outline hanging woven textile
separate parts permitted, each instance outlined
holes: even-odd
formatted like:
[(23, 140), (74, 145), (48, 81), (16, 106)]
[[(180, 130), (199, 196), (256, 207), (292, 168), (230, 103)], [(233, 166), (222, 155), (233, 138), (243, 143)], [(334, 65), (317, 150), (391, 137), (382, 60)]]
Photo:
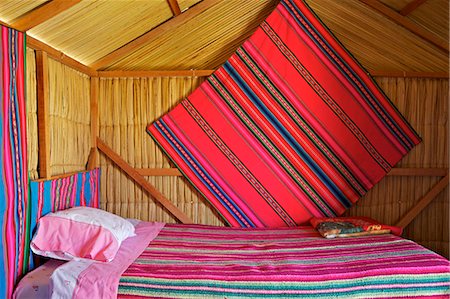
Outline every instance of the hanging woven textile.
[(367, 73), (324, 26), (307, 5), (299, 0), (283, 0), (247, 41), (195, 91), (167, 114), (149, 126), (147, 130), (188, 179), (232, 226), (259, 227), (293, 226), (307, 222), (312, 217), (339, 216), (387, 174), (394, 165), (421, 140)]

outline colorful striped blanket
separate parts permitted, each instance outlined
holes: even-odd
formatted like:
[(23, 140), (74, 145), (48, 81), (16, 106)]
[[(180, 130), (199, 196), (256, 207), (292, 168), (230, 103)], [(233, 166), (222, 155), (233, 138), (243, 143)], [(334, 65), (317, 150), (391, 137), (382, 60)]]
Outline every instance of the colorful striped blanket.
[(450, 268), (449, 261), (411, 241), (391, 235), (377, 235), (353, 238), (325, 239), (310, 227), (266, 229), (251, 229), (188, 225), (167, 224), (143, 252), (122, 275), (119, 283), (118, 298), (306, 298), (403, 298), (407, 297), (446, 298), (450, 295)]
[(231, 226), (254, 227), (293, 226), (306, 223), (311, 217), (331, 217), (340, 215), (379, 181), (420, 139), (370, 77), (323, 25), (305, 3), (300, 0), (282, 0), (275, 10), (229, 60), (178, 106), (148, 127), (148, 131), (189, 180), (216, 208)]

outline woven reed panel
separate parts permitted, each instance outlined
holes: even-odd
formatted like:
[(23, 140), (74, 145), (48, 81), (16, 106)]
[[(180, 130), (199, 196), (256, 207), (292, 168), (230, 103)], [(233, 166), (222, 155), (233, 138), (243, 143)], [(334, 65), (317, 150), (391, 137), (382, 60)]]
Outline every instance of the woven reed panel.
[(90, 149), (90, 77), (66, 66), (50, 58), (48, 62), (49, 78), (49, 99), (50, 103), (49, 107), (50, 121), (50, 165), (51, 175), (55, 175), (84, 170), (86, 165)]
[[(409, 153), (397, 166), (401, 167), (448, 168), (449, 164), (448, 157), (448, 107), (449, 99), (448, 90), (449, 86), (448, 79), (390, 78), (378, 78), (377, 82), (400, 111), (417, 131), (424, 141)], [(395, 224), (415, 203), (420, 197), (424, 195), (439, 181), (440, 177), (400, 177), (388, 176), (377, 185), (346, 214), (351, 215), (368, 216), (388, 224)], [(447, 187), (406, 229), (403, 236), (413, 240), (445, 256), (449, 256), (449, 192)]]
[(449, 38), (449, 1), (441, 0), (433, 0), (431, 1), (427, 1), (422, 4), (408, 16), (411, 19), (415, 22), (429, 30), (442, 38), (445, 38), (448, 42)]
[(128, 0), (124, 1), (82, 1), (47, 21), (31, 29), (27, 33), (76, 59), (84, 64), (89, 64), (113, 51), (143, 34), (170, 18), (172, 14), (166, 0), (151, 0), (147, 1), (137, 0)]
[(28, 171), (30, 179), (37, 179), (39, 176), (37, 169), (38, 165), (38, 137), (37, 114), (36, 80), (36, 68), (35, 53), (33, 49), (27, 47), (26, 60), (26, 94), (27, 116), (27, 140), (28, 162)]
[(212, 69), (216, 68), (225, 62), (242, 42), (248, 38), (257, 27), (274, 8), (279, 1), (273, 0), (244, 1), (240, 0), (221, 0), (215, 5), (194, 17), (158, 36), (139, 49), (107, 68), (109, 70), (127, 70), (170, 69)]
[[(346, 0), (342, 1), (316, 0), (305, 0), (325, 24), (336, 36), (341, 43), (349, 50), (366, 69), (373, 70), (431, 71), (448, 71), (448, 54), (421, 38), (377, 12), (362, 2)], [(436, 14), (433, 10), (430, 15)]]
[(2, 0), (0, 3), (0, 20), (7, 23), (12, 20), (28, 12), (42, 4), (48, 0), (19, 1), (15, 0)]
[[(173, 167), (161, 150), (146, 132), (146, 126), (169, 110), (203, 81), (203, 78), (183, 77), (160, 77), (156, 78), (101, 78), (99, 90), (99, 107), (100, 137), (125, 160), (135, 168), (166, 168)], [(175, 222), (174, 218), (169, 214), (144, 191), (132, 181), (109, 160), (101, 154), (100, 164), (102, 169), (101, 186), (101, 204), (104, 209), (124, 217), (136, 218), (153, 221)], [(222, 221), (214, 210), (201, 197), (183, 177), (149, 177), (148, 179), (154, 186), (197, 223), (223, 225)]]

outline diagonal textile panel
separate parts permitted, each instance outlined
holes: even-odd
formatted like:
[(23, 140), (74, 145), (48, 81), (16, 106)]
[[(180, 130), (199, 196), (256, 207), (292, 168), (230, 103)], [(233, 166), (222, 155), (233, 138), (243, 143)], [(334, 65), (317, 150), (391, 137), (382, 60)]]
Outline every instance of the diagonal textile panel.
[(167, 114), (149, 126), (147, 130), (187, 178), (216, 208), (231, 226), (260, 227), (293, 226), (307, 222), (313, 216), (319, 217), (340, 215), (379, 181), (406, 154), (421, 140), (365, 71), (327, 29), (302, 0), (283, 0), (249, 39), (240, 47), (225, 64), (216, 71), (195, 91)]

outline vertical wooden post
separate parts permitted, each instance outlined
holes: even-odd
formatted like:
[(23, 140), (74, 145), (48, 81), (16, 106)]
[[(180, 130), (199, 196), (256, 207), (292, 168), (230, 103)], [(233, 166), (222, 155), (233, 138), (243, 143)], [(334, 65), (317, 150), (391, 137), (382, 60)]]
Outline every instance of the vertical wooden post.
[(91, 90), (90, 95), (90, 100), (91, 122), (91, 150), (87, 166), (87, 170), (91, 170), (98, 166), (99, 162), (99, 156), (97, 146), (97, 139), (99, 136), (99, 124), (98, 105), (99, 77), (91, 77), (90, 82), (90, 86)]
[(48, 71), (48, 57), (46, 52), (37, 49), (36, 54), (36, 70), (37, 92), (37, 109), (38, 131), (39, 157), (39, 178), (51, 178), (50, 159), (50, 144), (49, 121), (49, 108), (50, 100), (49, 102)]

